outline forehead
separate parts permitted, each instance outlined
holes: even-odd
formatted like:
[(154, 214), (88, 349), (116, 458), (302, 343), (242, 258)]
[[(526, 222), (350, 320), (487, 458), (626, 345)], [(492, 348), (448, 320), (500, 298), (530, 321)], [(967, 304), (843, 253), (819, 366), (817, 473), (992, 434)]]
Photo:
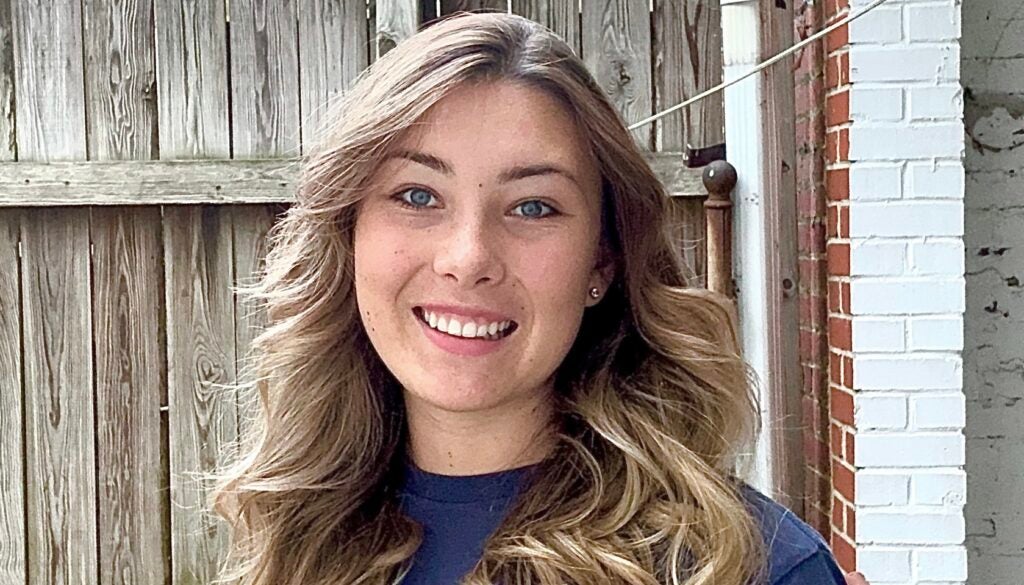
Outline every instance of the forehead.
[(461, 172), (459, 163), (474, 162), (476, 167), (505, 166), (515, 163), (526, 163), (542, 160), (571, 167), (582, 176), (592, 178), (598, 175), (589, 148), (573, 118), (563, 105), (547, 92), (520, 84), (508, 82), (489, 82), (458, 87), (432, 107), (412, 131), (398, 143), (398, 148), (413, 148), (455, 162), (456, 172)]

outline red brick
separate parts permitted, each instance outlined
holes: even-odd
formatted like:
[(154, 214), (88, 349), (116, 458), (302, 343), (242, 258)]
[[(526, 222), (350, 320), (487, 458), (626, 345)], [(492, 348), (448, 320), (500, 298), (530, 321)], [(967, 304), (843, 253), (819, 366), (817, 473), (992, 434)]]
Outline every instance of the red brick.
[(843, 430), (839, 425), (834, 422), (830, 423), (830, 453), (838, 458), (842, 458), (844, 454), (843, 439)]
[(829, 376), (828, 376), (830, 383), (838, 386), (842, 386), (842, 377), (841, 362), (842, 356), (833, 352), (829, 354)]
[(841, 92), (830, 95), (826, 98), (826, 123), (828, 127), (849, 123), (850, 121), (850, 93), (848, 89)]
[(854, 408), (853, 397), (850, 393), (840, 389), (835, 386), (831, 386), (831, 404), (830, 409), (832, 418), (847, 425), (854, 425)]
[(855, 437), (852, 433), (844, 431), (844, 454), (845, 460), (852, 464), (855, 464)]
[(828, 301), (828, 308), (830, 312), (838, 313), (842, 311), (841, 292), (840, 283), (836, 281), (830, 281), (827, 283), (828, 295), (827, 293)]
[(839, 219), (838, 230), (839, 234), (838, 237), (843, 238), (849, 238), (850, 213), (850, 209), (847, 205), (839, 208)]
[(837, 460), (833, 459), (831, 471), (833, 484), (836, 492), (843, 496), (847, 501), (854, 502), (854, 472)]
[(856, 555), (854, 547), (850, 545), (848, 541), (841, 536), (837, 536), (832, 539), (831, 547), (836, 560), (844, 572), (851, 572), (856, 570)]
[(846, 534), (852, 539), (856, 540), (856, 516), (855, 509), (851, 506), (846, 506)]
[(851, 304), (850, 289), (850, 282), (840, 282), (841, 312), (848, 314), (850, 313)]
[(837, 201), (844, 200), (849, 200), (849, 169), (837, 169), (826, 171), (826, 191), (829, 199)]
[(828, 332), (828, 342), (831, 347), (848, 351), (852, 351), (852, 323), (850, 319), (834, 316), (829, 318)]
[(843, 512), (843, 503), (837, 498), (833, 497), (832, 509), (831, 513), (832, 524), (841, 531), (841, 530), (845, 529), (844, 522), (845, 524), (845, 515)]
[(827, 238), (830, 239), (838, 238), (840, 230), (839, 225), (839, 209), (835, 206), (829, 206), (827, 209)]
[(849, 38), (848, 25), (844, 25), (827, 35), (825, 41), (826, 47), (826, 51), (831, 52), (835, 51), (849, 44)]
[(850, 275), (850, 248), (848, 243), (830, 243), (827, 247), (827, 266), (828, 274), (833, 275)]
[(853, 389), (854, 387), (853, 377), (854, 379), (853, 364), (852, 357), (848, 356), (844, 356), (842, 361), (843, 381), (843, 386)]

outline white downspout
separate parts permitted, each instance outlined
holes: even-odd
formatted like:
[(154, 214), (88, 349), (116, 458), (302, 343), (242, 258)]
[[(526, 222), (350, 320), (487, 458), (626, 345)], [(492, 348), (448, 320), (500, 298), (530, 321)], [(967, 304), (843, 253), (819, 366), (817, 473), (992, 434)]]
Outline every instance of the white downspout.
[[(766, 251), (770, 243), (765, 241), (766, 232), (763, 201), (765, 192), (764, 171), (765, 160), (762, 107), (764, 97), (762, 75), (755, 75), (725, 90), (725, 118), (727, 158), (737, 171), (738, 180), (734, 193), (734, 275), (736, 282), (741, 341), (745, 359), (756, 372), (759, 384), (757, 390), (762, 420), (762, 428), (750, 460), (743, 461), (749, 482), (769, 495), (774, 494), (780, 478), (772, 477), (772, 422), (769, 418), (771, 393), (765, 385), (769, 378), (767, 303), (767, 282), (765, 268)], [(721, 0), (721, 15), (724, 73), (726, 82), (752, 70), (759, 63), (761, 30), (758, 0)]]

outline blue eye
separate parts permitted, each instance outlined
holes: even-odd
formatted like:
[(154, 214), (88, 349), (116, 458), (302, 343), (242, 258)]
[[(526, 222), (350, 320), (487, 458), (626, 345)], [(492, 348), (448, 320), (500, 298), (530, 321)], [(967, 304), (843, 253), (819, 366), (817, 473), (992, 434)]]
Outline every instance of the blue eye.
[(420, 188), (411, 188), (400, 192), (397, 196), (400, 200), (408, 206), (415, 208), (421, 208), (432, 207), (431, 202), (435, 200), (434, 195), (428, 191)]
[(532, 200), (521, 203), (516, 207), (520, 211), (519, 215), (529, 218), (541, 218), (552, 214), (556, 211), (549, 205), (539, 200)]

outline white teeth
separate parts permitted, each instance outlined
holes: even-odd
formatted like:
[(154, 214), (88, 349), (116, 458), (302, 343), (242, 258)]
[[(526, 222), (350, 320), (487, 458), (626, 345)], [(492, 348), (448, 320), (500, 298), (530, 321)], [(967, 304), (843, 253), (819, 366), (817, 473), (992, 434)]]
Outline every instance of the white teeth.
[(441, 316), (435, 313), (423, 310), (421, 319), (435, 329), (451, 335), (467, 338), (498, 339), (498, 334), (509, 328), (512, 322), (508, 320), (493, 322), (486, 324), (479, 324), (471, 321), (464, 323), (453, 317)]

